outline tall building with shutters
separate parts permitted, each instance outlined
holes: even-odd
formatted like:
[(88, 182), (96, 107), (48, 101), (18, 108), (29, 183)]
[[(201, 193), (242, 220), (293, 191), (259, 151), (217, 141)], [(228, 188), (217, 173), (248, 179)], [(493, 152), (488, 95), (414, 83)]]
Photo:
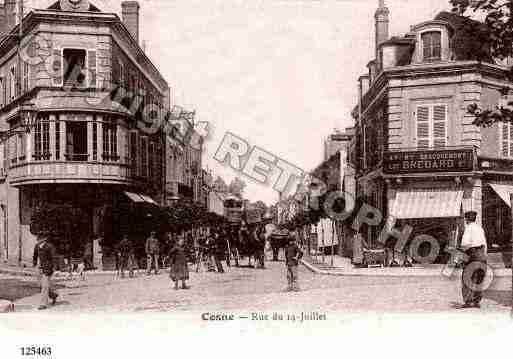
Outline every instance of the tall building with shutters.
[(350, 158), (357, 171), (357, 195), (379, 211), (383, 218), (380, 225), (363, 225), (360, 230), (372, 245), (376, 245), (378, 236), (384, 224), (401, 229), (408, 225), (414, 228), (411, 238), (418, 234), (428, 234), (437, 239), (442, 249), (436, 261), (446, 261), (449, 255), (443, 249), (448, 245), (455, 245), (461, 236), (464, 211), (471, 210), (478, 212), (478, 220), (484, 226), (491, 252), (508, 248), (511, 237), (511, 222), (509, 194), (513, 192), (513, 128), (507, 123), (481, 128), (473, 124), (474, 116), (468, 113), (469, 105), (476, 104), (481, 108), (492, 109), (508, 100), (506, 95), (513, 85), (508, 78), (509, 67), (505, 63), (492, 58), (478, 30), (468, 31), (468, 24), (478, 24), (451, 13), (441, 12), (435, 19), (411, 26), (410, 31), (402, 36), (390, 37), (388, 31), (389, 18), (392, 14), (383, 0), (379, 0), (378, 8), (375, 13), (376, 27), (375, 58), (368, 64), (366, 73), (358, 79), (359, 97), (352, 114), (355, 120), (355, 138), (351, 146)]
[(0, 39), (0, 261), (15, 264), (30, 263), (35, 238), (30, 231), (31, 218), (38, 207), (64, 205), (80, 211), (83, 222), (75, 237), (66, 239), (66, 245), (71, 246), (72, 255), (80, 256), (84, 246), (102, 236), (120, 236), (118, 232), (106, 233), (102, 228), (105, 218), (115, 216), (119, 208), (137, 203), (155, 204), (162, 201), (164, 182), (162, 126), (157, 126), (169, 108), (170, 89), (166, 81), (139, 45), (139, 4), (135, 1), (122, 2), (122, 19), (116, 14), (103, 12), (87, 0), (59, 0), (46, 9), (26, 11), (22, 24), (22, 46), (18, 49), (19, 22), (14, 19), (17, 2), (8, 0), (4, 5), (4, 34)]

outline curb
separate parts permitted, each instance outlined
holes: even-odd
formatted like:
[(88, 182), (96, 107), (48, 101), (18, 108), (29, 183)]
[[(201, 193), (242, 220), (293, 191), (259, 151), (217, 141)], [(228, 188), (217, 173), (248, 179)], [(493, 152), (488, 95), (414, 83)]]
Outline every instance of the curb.
[[(320, 269), (315, 265), (302, 259), (301, 262), (305, 267), (315, 274), (324, 275), (335, 276), (358, 277), (433, 277), (441, 274), (442, 268), (435, 273), (432, 272), (432, 270), (418, 267), (411, 269), (406, 269), (401, 272), (392, 272), (386, 268), (382, 268), (382, 272), (358, 272), (358, 270), (349, 270), (345, 271), (341, 268), (338, 270), (324, 270)], [(498, 268), (493, 271), (495, 278), (507, 278), (512, 276), (512, 268)], [(454, 269), (457, 274), (461, 273), (461, 269)]]

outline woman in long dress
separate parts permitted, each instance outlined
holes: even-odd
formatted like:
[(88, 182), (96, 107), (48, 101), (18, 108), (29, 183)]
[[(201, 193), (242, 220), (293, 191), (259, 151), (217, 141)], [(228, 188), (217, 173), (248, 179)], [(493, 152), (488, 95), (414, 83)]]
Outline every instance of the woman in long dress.
[(171, 249), (169, 253), (170, 269), (170, 276), (171, 280), (175, 283), (175, 290), (179, 289), (178, 288), (178, 281), (181, 280), (182, 282), (182, 289), (189, 289), (185, 281), (189, 279), (189, 272), (188, 268), (186, 255), (184, 247), (184, 239), (180, 238), (175, 246)]

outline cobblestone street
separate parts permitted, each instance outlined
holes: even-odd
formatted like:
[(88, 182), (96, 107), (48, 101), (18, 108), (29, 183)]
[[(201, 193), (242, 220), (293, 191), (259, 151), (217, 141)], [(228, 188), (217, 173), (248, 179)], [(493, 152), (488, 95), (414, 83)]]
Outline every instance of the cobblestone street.
[[(352, 277), (315, 275), (302, 266), (300, 270), (300, 292), (290, 293), (284, 291), (286, 286), (283, 262), (268, 262), (266, 270), (247, 268), (229, 268), (225, 274), (203, 272), (197, 273), (191, 271), (190, 290), (174, 290), (166, 272), (157, 275), (147, 276), (141, 271), (135, 279), (117, 279), (110, 275), (101, 275), (89, 276), (86, 281), (71, 281), (61, 280), (57, 282), (60, 295), (57, 305), (48, 311), (111, 312), (175, 311), (194, 311), (281, 310), (369, 312), (395, 312), (399, 313), (426, 312), (454, 312), (454, 305), (461, 302), (459, 278), (448, 279), (441, 276), (433, 277)], [(482, 305), (481, 312), (508, 312), (510, 307), (511, 289), (511, 279), (499, 279), (486, 293)], [(38, 302), (38, 294), (34, 294), (16, 301), (17, 311), (34, 311)], [(17, 278), (32, 288), (35, 278)], [(12, 277), (0, 279), (0, 288), (5, 288), (2, 284), (13, 280)], [(468, 309), (464, 311), (476, 311), (476, 309)]]

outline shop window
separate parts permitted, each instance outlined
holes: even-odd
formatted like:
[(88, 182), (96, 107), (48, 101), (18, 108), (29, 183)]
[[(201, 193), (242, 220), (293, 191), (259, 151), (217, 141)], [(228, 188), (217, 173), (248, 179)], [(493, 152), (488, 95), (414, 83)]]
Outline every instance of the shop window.
[(438, 104), (434, 105), (418, 105), (416, 111), (416, 141), (418, 149), (433, 148), (441, 148), (447, 146), (447, 133), (446, 129), (447, 125), (447, 106)]
[(50, 134), (50, 124), (48, 114), (43, 116), (39, 117), (35, 124), (33, 133), (34, 149), (33, 159), (36, 161), (46, 160), (50, 160), (51, 156), (50, 151), (50, 140), (49, 142)]
[(509, 157), (509, 158), (513, 157), (513, 126), (508, 122), (506, 123), (502, 123), (500, 124), (501, 136), (501, 153), (503, 157)]
[(421, 35), (422, 48), (423, 54), (423, 61), (427, 62), (440, 61), (441, 59), (441, 31), (433, 31), (431, 32), (426, 32)]
[(103, 122), (103, 152), (102, 157), (104, 161), (118, 161), (119, 157), (117, 151), (117, 124), (112, 122)]
[(87, 132), (87, 121), (66, 121), (66, 160), (71, 161), (88, 161), (88, 152), (87, 145), (88, 141)]

